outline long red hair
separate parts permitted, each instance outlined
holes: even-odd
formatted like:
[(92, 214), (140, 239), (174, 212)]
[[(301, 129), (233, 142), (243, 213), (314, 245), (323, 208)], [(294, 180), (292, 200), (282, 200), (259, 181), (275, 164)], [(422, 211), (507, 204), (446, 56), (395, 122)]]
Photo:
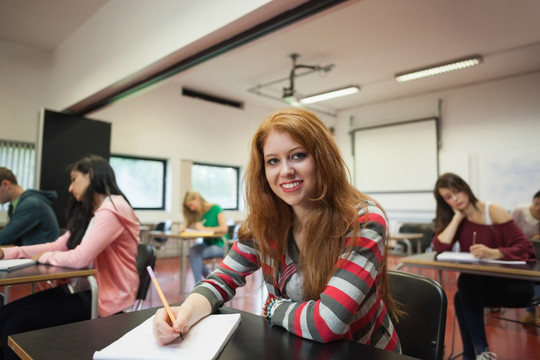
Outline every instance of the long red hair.
[[(309, 240), (309, 245), (302, 249), (299, 262), (304, 278), (304, 296), (306, 300), (317, 300), (335, 271), (337, 261), (345, 246), (345, 236), (352, 231), (353, 235), (359, 230), (358, 217), (358, 206), (365, 206), (367, 200), (372, 200), (349, 183), (350, 174), (331, 133), (324, 123), (312, 113), (303, 109), (291, 108), (274, 112), (262, 122), (256, 131), (251, 144), (251, 153), (249, 163), (245, 173), (246, 197), (249, 213), (246, 220), (239, 230), (239, 239), (253, 239), (260, 252), (261, 259), (269, 257), (272, 261), (274, 274), (278, 273), (281, 257), (287, 250), (287, 236), (293, 225), (292, 208), (274, 193), (266, 180), (263, 148), (270, 131), (287, 132), (294, 141), (306, 148), (315, 161), (318, 188), (312, 200), (313, 208), (305, 228), (305, 238)], [(391, 310), (395, 308), (387, 290), (386, 254), (381, 275), (384, 301)]]

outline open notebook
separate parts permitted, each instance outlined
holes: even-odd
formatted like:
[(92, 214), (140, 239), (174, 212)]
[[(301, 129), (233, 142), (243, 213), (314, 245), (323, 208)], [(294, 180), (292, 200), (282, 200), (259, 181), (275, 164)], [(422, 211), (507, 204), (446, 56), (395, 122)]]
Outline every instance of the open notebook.
[(497, 260), (483, 259), (475, 258), (471, 253), (467, 252), (457, 252), (448, 251), (440, 253), (435, 258), (440, 261), (455, 262), (478, 263), (485, 263), (508, 264), (512, 264), (516, 265), (523, 264), (527, 263), (524, 261), (515, 261)]
[(9, 259), (5, 260), (0, 260), (0, 271), (9, 271), (29, 266), (36, 264), (36, 261), (31, 259)]
[(110, 360), (147, 360), (154, 359), (158, 360), (177, 359), (187, 360), (192, 359), (215, 359), (219, 354), (237, 327), (240, 321), (240, 314), (215, 314), (204, 318), (191, 328), (185, 336), (183, 341), (179, 339), (168, 345), (160, 346), (155, 342), (152, 331), (153, 323), (153, 316), (134, 329), (125, 334), (125, 335), (102, 350), (94, 353), (93, 359)]

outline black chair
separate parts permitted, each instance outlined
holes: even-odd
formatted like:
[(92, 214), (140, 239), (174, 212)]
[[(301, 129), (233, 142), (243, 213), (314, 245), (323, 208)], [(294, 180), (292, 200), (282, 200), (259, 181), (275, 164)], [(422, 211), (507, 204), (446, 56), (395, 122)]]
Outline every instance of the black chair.
[[(154, 229), (154, 231), (170, 231), (172, 225), (172, 221), (168, 221), (164, 222), (161, 222), (157, 223)], [(153, 240), (157, 242), (159, 247), (163, 246), (166, 241), (167, 241), (167, 237), (153, 237)]]
[(140, 310), (142, 307), (147, 295), (151, 280), (150, 276), (146, 268), (149, 266), (154, 269), (156, 261), (157, 255), (155, 248), (150, 244), (145, 244), (141, 243), (138, 245), (137, 262), (137, 268), (139, 275), (140, 284), (137, 293), (136, 300), (132, 308), (132, 311)]
[[(513, 306), (506, 306), (506, 308), (524, 308), (540, 306), (540, 295), (536, 295), (531, 299), (525, 303)], [(540, 240), (532, 240), (533, 245), (535, 252), (537, 260), (538, 261), (540, 261)], [(535, 282), (535, 287), (538, 287), (540, 284), (540, 282)]]
[(388, 271), (390, 292), (393, 297), (407, 314), (394, 324), (400, 340), (403, 354), (425, 360), (439, 360), (443, 358), (447, 305), (447, 297), (442, 287), (435, 281), (420, 275), (394, 270)]
[[(422, 239), (420, 240), (421, 244), (421, 252), (425, 252), (429, 248), (431, 248), (431, 243), (434, 236), (434, 231), (433, 224), (429, 223), (402, 223), (399, 228), (399, 233), (422, 233), (423, 235)], [(409, 246), (409, 244), (405, 244), (405, 246)]]

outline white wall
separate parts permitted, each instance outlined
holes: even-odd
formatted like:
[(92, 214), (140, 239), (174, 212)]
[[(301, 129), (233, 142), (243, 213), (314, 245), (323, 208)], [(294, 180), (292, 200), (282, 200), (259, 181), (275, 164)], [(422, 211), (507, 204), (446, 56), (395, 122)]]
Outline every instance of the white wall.
[(64, 109), (106, 88), (112, 84), (127, 78), (144, 68), (151, 65), (269, 2), (271, 0), (156, 0), (152, 1), (140, 0), (115, 0), (107, 3), (70, 36), (55, 52), (55, 59), (48, 101), (52, 109)]
[(41, 108), (60, 111), (122, 80), (128, 78), (142, 69), (183, 48), (270, 2), (270, 0), (201, 0), (197, 1), (187, 0), (115, 0), (107, 3), (70, 36), (53, 52), (48, 52), (0, 41), (0, 138), (32, 142), (36, 141), (39, 112)]
[(52, 54), (39, 50), (11, 43), (0, 41), (0, 139), (4, 139), (28, 142), (35, 142), (37, 138), (37, 129), (39, 110), (45, 101), (52, 62)]
[[(455, 172), (468, 181), (476, 195), (483, 200), (489, 200), (502, 205), (510, 211), (517, 204), (530, 202), (534, 193), (540, 189), (540, 183), (531, 178), (515, 176), (525, 186), (535, 191), (517, 191), (518, 196), (507, 199), (490, 198), (495, 194), (487, 188), (488, 184), (503, 180), (486, 178), (485, 162), (500, 159), (509, 159), (526, 158), (536, 164), (540, 159), (540, 72), (442, 92), (363, 107), (340, 113), (336, 126), (337, 136), (348, 164), (353, 169), (349, 130), (364, 126), (438, 115), (439, 99), (442, 100), (441, 113), (441, 127), (442, 147), (440, 151), (440, 172)], [(408, 194), (380, 195), (376, 197), (386, 209), (391, 219), (397, 220), (430, 221), (434, 216), (435, 202), (432, 194)], [(385, 148), (380, 148), (372, 156), (385, 157)], [(385, 171), (385, 169), (366, 169), (366, 171)], [(432, 174), (425, 175), (432, 177), (433, 185), (437, 178)], [(507, 173), (512, 177), (517, 174)]]
[[(238, 166), (244, 169), (247, 162), (251, 137), (259, 123), (272, 110), (247, 105), (245, 109), (239, 109), (182, 96), (180, 88), (171, 84), (162, 87), (158, 87), (141, 95), (131, 98), (90, 114), (90, 118), (112, 122), (111, 152), (116, 154), (137, 155), (169, 159), (169, 187), (172, 191), (169, 198), (168, 211), (138, 211), (137, 215), (143, 223), (167, 219), (182, 221), (181, 204), (184, 194), (180, 194), (181, 160)], [(228, 211), (225, 216), (238, 220), (243, 219), (245, 213)]]

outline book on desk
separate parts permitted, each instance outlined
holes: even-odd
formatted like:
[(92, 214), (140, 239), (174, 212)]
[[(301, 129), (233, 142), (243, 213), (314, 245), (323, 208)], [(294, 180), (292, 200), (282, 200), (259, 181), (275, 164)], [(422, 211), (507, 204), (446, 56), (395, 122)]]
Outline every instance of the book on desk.
[(0, 271), (10, 271), (29, 266), (33, 265), (37, 263), (35, 260), (31, 259), (3, 259), (5, 260), (0, 260)]
[(193, 326), (185, 336), (183, 342), (179, 337), (176, 341), (164, 346), (158, 345), (153, 336), (153, 316), (129, 332), (119, 339), (103, 349), (94, 353), (93, 360), (114, 360), (158, 359), (162, 360), (173, 359), (216, 359), (240, 323), (241, 314), (215, 314), (206, 317)]
[(526, 261), (513, 261), (503, 260), (483, 259), (477, 258), (469, 252), (462, 252), (446, 251), (438, 254), (437, 253), (436, 260), (441, 261), (454, 262), (477, 263), (505, 264), (512, 265), (517, 265), (526, 264)]

